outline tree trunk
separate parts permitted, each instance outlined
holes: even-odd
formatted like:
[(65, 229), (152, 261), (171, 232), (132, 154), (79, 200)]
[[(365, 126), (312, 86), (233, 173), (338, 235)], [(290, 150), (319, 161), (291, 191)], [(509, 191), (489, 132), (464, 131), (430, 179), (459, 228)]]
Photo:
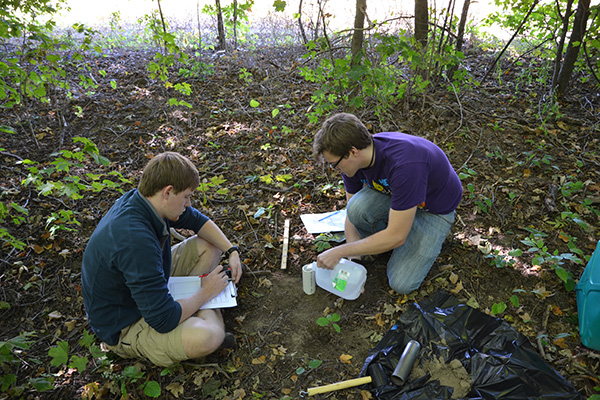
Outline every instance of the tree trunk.
[(298, 22), (303, 44), (306, 45), (308, 42), (304, 29), (302, 22), (302, 10), (303, 0), (300, 0), (299, 3), (298, 18)]
[(233, 24), (234, 44), (234, 49), (237, 49), (237, 15), (238, 9), (237, 4), (237, 0), (233, 0)]
[(360, 80), (354, 79), (352, 77), (354, 67), (358, 66), (362, 63), (363, 49), (364, 27), (365, 12), (367, 7), (366, 0), (356, 0), (356, 8), (354, 24), (354, 28), (351, 45), (351, 52), (352, 54), (351, 59), (349, 83), (349, 112), (353, 113), (357, 109), (355, 100), (360, 92)]
[(356, 10), (354, 24), (354, 28), (351, 45), (351, 50), (352, 54), (351, 65), (355, 65), (359, 63), (362, 53), (363, 42), (364, 32), (364, 23), (366, 6), (366, 0), (356, 0)]
[(217, 14), (217, 21), (218, 37), (218, 41), (217, 50), (224, 50), (226, 49), (226, 45), (224, 28), (223, 17), (220, 2), (220, 0), (215, 0), (216, 4)]
[(420, 43), (422, 48), (425, 48), (427, 44), (428, 34), (428, 0), (415, 0), (415, 38), (418, 43)]
[(462, 12), (457, 35), (456, 50), (458, 51), (462, 51), (462, 46), (464, 42), (464, 33), (467, 20), (468, 16), (468, 12), (470, 5), (470, 0), (465, 0), (463, 6)]
[[(566, 38), (568, 32), (569, 22), (572, 12), (573, 0), (568, 0), (564, 16), (562, 17), (563, 23), (561, 35), (559, 43), (557, 47), (556, 55), (554, 64), (554, 68), (551, 87), (556, 87), (557, 82), (560, 69), (561, 62), (563, 55), (564, 46)], [(560, 14), (559, 4), (557, 2), (557, 12)]]
[(568, 88), (569, 82), (586, 32), (586, 27), (590, 12), (590, 0), (579, 0), (578, 6), (575, 15), (573, 28), (563, 63), (560, 72), (558, 80), (558, 84), (556, 93), (559, 98), (563, 96)]
[(200, 21), (200, 15), (199, 0), (197, 0), (197, 17), (198, 35), (198, 39), (199, 49), (202, 49), (202, 33)]
[[(160, 2), (160, 0), (157, 0), (158, 7), (159, 11), (160, 19), (161, 17), (161, 22), (163, 29), (163, 34), (167, 35), (166, 34), (166, 25), (164, 19)], [(164, 54), (166, 55), (168, 51), (167, 49), (167, 45), (166, 41), (163, 40), (164, 50)]]

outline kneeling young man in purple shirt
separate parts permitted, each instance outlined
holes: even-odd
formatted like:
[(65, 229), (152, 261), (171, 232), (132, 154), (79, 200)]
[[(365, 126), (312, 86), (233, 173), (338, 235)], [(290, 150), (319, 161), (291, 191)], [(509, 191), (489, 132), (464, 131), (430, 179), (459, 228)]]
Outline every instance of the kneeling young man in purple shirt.
[(328, 118), (315, 136), (313, 147), (315, 158), (323, 160), (342, 173), (347, 197), (347, 217), (345, 227), (346, 243), (332, 248), (320, 254), (317, 259), (317, 267), (332, 269), (341, 258), (358, 259), (364, 256), (379, 254), (392, 251), (387, 267), (387, 273), (390, 286), (400, 294), (409, 293), (419, 287), (436, 259), (455, 219), (455, 211), (460, 202), (462, 194), (462, 184), (444, 152), (433, 143), (423, 138), (396, 132), (384, 132), (371, 135), (363, 123), (353, 114), (339, 113)]

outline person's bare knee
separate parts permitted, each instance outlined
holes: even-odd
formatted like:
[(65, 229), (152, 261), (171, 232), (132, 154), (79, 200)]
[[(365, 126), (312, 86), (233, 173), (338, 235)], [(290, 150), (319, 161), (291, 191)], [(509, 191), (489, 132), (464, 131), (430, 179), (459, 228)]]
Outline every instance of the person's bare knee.
[(182, 340), (185, 353), (190, 358), (196, 358), (205, 356), (217, 350), (222, 343), (225, 337), (225, 331), (223, 322), (218, 310), (203, 310), (197, 316), (189, 318), (186, 322), (182, 333)]

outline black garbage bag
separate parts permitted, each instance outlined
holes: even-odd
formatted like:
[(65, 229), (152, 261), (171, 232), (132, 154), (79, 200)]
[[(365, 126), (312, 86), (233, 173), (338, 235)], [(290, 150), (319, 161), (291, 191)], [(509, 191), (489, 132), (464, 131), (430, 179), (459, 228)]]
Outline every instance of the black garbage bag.
[(361, 376), (378, 369), (382, 374), (369, 385), (374, 398), (385, 400), (415, 399), (424, 400), (457, 398), (456, 386), (442, 384), (428, 374), (413, 379), (415, 368), (403, 386), (397, 386), (392, 383), (391, 376), (407, 344), (411, 339), (417, 341), (421, 346), (415, 365), (427, 359), (438, 359), (443, 364), (459, 361), (467, 375), (467, 388), (459, 398), (470, 399), (501, 399), (505, 400), (556, 399), (584, 400), (583, 396), (564, 378), (545, 362), (526, 338), (503, 320), (492, 317), (460, 302), (447, 292), (439, 291), (420, 303), (412, 305), (399, 319), (396, 324), (369, 353), (361, 370)]

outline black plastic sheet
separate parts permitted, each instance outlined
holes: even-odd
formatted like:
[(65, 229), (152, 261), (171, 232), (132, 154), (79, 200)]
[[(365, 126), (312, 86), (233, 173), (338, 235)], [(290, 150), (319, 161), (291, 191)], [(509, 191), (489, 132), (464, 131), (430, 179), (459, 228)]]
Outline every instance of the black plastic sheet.
[(471, 376), (471, 387), (464, 399), (504, 399), (508, 400), (535, 399), (563, 399), (584, 400), (583, 396), (563, 377), (546, 363), (527, 339), (504, 320), (492, 317), (460, 302), (450, 294), (440, 291), (420, 303), (413, 304), (399, 319), (396, 324), (369, 353), (361, 371), (361, 376), (365, 376), (369, 367), (384, 371), (385, 379), (378, 379), (378, 387), (370, 384), (371, 393), (378, 399), (387, 400), (414, 399), (453, 399), (454, 387), (440, 385), (439, 380), (430, 380), (429, 374), (416, 379), (411, 375), (402, 387), (393, 385), (390, 378), (407, 343), (412, 339), (420, 342), (421, 348), (415, 365), (421, 360), (435, 358), (447, 363), (457, 359)]

